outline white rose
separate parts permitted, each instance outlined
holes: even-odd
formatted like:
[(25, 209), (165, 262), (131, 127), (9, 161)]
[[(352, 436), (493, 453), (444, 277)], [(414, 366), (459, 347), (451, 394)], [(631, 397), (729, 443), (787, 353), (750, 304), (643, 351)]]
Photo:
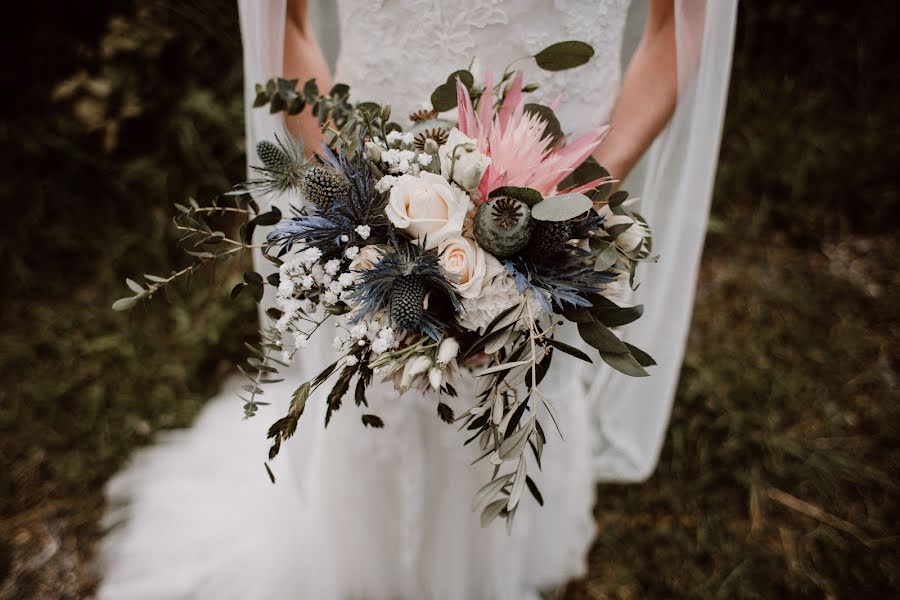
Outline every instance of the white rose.
[(631, 226), (620, 234), (615, 240), (615, 244), (627, 253), (632, 251), (639, 247), (643, 240), (643, 235), (640, 227), (634, 219), (627, 215), (620, 215), (610, 214), (605, 218), (604, 227), (608, 229), (617, 225), (630, 224)]
[(447, 142), (439, 148), (438, 152), (441, 163), (441, 175), (447, 179), (451, 179), (459, 184), (464, 190), (471, 191), (476, 189), (480, 183), (485, 171), (491, 163), (491, 159), (478, 151), (475, 140), (467, 137), (455, 127), (449, 133)]
[(445, 238), (460, 233), (467, 213), (471, 205), (471, 200), (465, 192), (451, 184), (441, 176), (432, 173), (424, 172), (417, 176), (401, 178), (391, 189), (389, 200), (385, 212), (389, 220), (399, 229), (403, 229), (411, 238), (426, 239), (426, 249), (434, 248)]
[(486, 281), (489, 255), (473, 240), (456, 235), (444, 239), (438, 246), (438, 253), (441, 266), (448, 275), (459, 295), (465, 298), (473, 298), (479, 296)]
[(360, 249), (355, 257), (350, 263), (349, 267), (351, 271), (362, 271), (369, 270), (381, 260), (382, 256), (381, 250), (376, 245), (369, 245)]

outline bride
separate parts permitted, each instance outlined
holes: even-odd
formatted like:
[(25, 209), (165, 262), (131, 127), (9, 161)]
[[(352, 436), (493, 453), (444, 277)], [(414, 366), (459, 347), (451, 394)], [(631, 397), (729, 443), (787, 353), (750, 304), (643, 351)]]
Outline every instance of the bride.
[[(266, 392), (273, 404), (248, 421), (242, 421), (233, 381), (207, 407), (190, 430), (170, 433), (109, 484), (111, 531), (101, 546), (101, 599), (179, 598), (244, 599), (316, 598), (507, 599), (531, 598), (585, 572), (587, 550), (595, 532), (591, 513), (594, 481), (643, 481), (654, 469), (668, 418), (690, 317), (694, 283), (704, 234), (726, 95), (735, 13), (734, 0), (649, 0), (645, 30), (625, 76), (620, 76), (620, 58), (629, 0), (463, 0), (339, 0), (341, 50), (333, 80), (349, 83), (353, 97), (391, 103), (395, 120), (422, 108), (411, 100), (427, 96), (442, 75), (467, 66), (475, 55), (496, 69), (558, 41), (577, 38), (593, 45), (597, 55), (580, 69), (549, 74), (526, 70), (526, 79), (538, 82), (537, 101), (549, 102), (565, 89), (559, 121), (570, 134), (608, 122), (613, 128), (594, 156), (618, 178), (626, 177), (651, 144), (644, 180), (631, 182), (647, 200), (640, 209), (655, 229), (655, 249), (683, 271), (661, 264), (645, 269), (636, 300), (646, 304), (646, 315), (623, 335), (651, 353), (660, 364), (649, 379), (633, 380), (600, 367), (573, 372), (572, 363), (557, 361), (543, 384), (554, 396), (566, 441), (551, 438), (544, 456), (545, 469), (534, 477), (544, 494), (544, 507), (531, 500), (520, 508), (511, 534), (496, 525), (483, 529), (467, 507), (486, 474), (470, 466), (455, 430), (436, 418), (433, 401), (411, 393), (399, 397), (388, 387), (374, 388), (369, 400), (388, 425), (382, 430), (362, 429), (357, 418), (339, 412), (323, 435), (321, 402), (310, 402), (297, 433), (272, 466), (278, 481), (272, 486), (262, 466), (268, 445), (264, 433), (295, 387), (329, 359), (331, 334), (322, 330), (303, 358), (316, 355)], [(320, 89), (332, 80), (311, 28), (305, 0), (240, 0), (246, 83), (248, 150), (285, 126), (277, 118), (251, 108), (253, 84), (277, 76), (318, 80)], [(316, 147), (317, 124), (303, 116), (288, 126)]]

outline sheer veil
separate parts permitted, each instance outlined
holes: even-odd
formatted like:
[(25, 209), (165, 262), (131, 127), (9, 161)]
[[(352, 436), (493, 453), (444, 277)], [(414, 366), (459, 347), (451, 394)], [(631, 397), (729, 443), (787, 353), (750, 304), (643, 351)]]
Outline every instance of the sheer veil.
[[(635, 379), (603, 369), (588, 382), (591, 397), (596, 398), (597, 453), (595, 458), (596, 474), (600, 480), (635, 481), (645, 479), (655, 467), (669, 418), (691, 316), (697, 273), (705, 235), (727, 94), (736, 15), (737, 0), (675, 0), (679, 99), (674, 117), (648, 153), (643, 184), (630, 188), (646, 199), (640, 209), (655, 230), (654, 251), (663, 257), (657, 264), (643, 268), (635, 300), (646, 305), (645, 315), (625, 332), (624, 338), (652, 354), (659, 364), (648, 378)], [(244, 48), (247, 147), (250, 158), (258, 141), (282, 130), (281, 119), (252, 108), (255, 84), (281, 74), (286, 0), (238, 0)], [(302, 441), (305, 448), (313, 448), (316, 429), (310, 428), (309, 435), (298, 435), (292, 444)], [(255, 256), (257, 267), (265, 270), (265, 261)], [(300, 451), (294, 454), (307, 457), (312, 453)]]
[(679, 94), (675, 115), (648, 152), (644, 179), (627, 186), (645, 199), (639, 208), (654, 230), (654, 253), (662, 256), (659, 262), (639, 270), (640, 286), (635, 294), (635, 303), (645, 304), (644, 316), (626, 330), (623, 338), (653, 355), (658, 364), (647, 378), (636, 379), (606, 370), (592, 379), (588, 396), (596, 399), (597, 450), (594, 457), (597, 479), (608, 481), (640, 481), (650, 476), (657, 462), (671, 410), (690, 323), (699, 263), (706, 231), (728, 89), (737, 5), (737, 0), (675, 0), (676, 34)]

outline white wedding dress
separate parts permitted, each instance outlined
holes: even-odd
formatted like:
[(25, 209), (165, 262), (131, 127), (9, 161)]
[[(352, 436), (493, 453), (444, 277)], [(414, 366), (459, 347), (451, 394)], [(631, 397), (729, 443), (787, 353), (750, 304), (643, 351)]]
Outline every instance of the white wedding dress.
[[(462, 446), (463, 433), (437, 419), (435, 398), (411, 392), (400, 396), (388, 385), (375, 386), (369, 395), (370, 409), (386, 421), (382, 431), (362, 427), (359, 410), (348, 400), (324, 431), (322, 398), (310, 399), (296, 436), (285, 443), (272, 467), (278, 482), (272, 486), (263, 467), (268, 446), (264, 430), (283, 412), (292, 389), (330, 362), (332, 333), (324, 327), (283, 383), (266, 388), (266, 399), (274, 403), (244, 422), (234, 380), (206, 407), (191, 429), (168, 433), (153, 447), (139, 452), (132, 464), (108, 484), (110, 532), (101, 547), (101, 598), (137, 600), (185, 598), (218, 599), (527, 599), (585, 573), (587, 549), (596, 531), (591, 512), (595, 478), (630, 480), (642, 478), (655, 462), (675, 382), (669, 380), (643, 408), (646, 423), (617, 424), (617, 411), (629, 415), (621, 389), (613, 400), (603, 395), (619, 381), (596, 366), (586, 368), (560, 355), (542, 385), (558, 411), (565, 440), (560, 440), (544, 415), (548, 441), (541, 471), (530, 469), (545, 498), (542, 508), (529, 496), (520, 507), (509, 536), (500, 520), (484, 530), (470, 507), (474, 493), (490, 476), (490, 464), (469, 465), (476, 449)], [(535, 98), (546, 103), (562, 94), (560, 119), (566, 131), (575, 132), (607, 122), (620, 81), (620, 52), (629, 0), (570, 1), (524, 0), (340, 0), (339, 6), (342, 47), (334, 80), (349, 83), (353, 97), (391, 103), (395, 120), (415, 111), (449, 72), (466, 67), (475, 55), (498, 72), (515, 59), (528, 56), (557, 41), (576, 38), (593, 44), (596, 58), (580, 69), (547, 75), (524, 61), (515, 64), (541, 86)], [(264, 80), (280, 67), (280, 38), (262, 39), (283, 24), (284, 3), (247, 0), (241, 4), (248, 72)], [(248, 138), (251, 143), (277, 129), (275, 120), (249, 111)], [(462, 381), (453, 408), (458, 412), (467, 408), (469, 383)], [(672, 353), (679, 362), (684, 332)], [(663, 378), (674, 380), (677, 364)], [(700, 193), (708, 201), (710, 181)]]

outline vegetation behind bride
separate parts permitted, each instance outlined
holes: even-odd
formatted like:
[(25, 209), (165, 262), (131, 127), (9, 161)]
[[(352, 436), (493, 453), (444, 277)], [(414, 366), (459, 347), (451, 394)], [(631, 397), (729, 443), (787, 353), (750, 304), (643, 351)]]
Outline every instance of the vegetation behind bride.
[[(568, 141), (550, 107), (524, 100), (537, 86), (524, 84), (522, 73), (506, 68), (496, 83), (490, 70), (478, 80), (471, 68), (454, 72), (430, 96), (430, 107), (412, 114), (408, 130), (391, 120), (391, 107), (370, 102), (349, 103), (349, 87), (340, 83), (323, 95), (314, 81), (275, 79), (257, 87), (255, 106), (294, 115), (310, 109), (323, 125), (324, 144), (314, 160), (306, 160), (302, 143), (286, 134), (258, 143), (255, 176), (209, 206), (179, 205), (176, 223), (194, 263), (167, 276), (145, 275), (145, 282), (127, 281), (134, 295), (116, 301), (114, 309), (126, 310), (200, 268), (259, 247), (278, 270), (267, 277), (250, 270), (231, 294), (249, 293), (261, 301), (265, 285), (275, 288), (276, 305), (265, 312), (271, 320), (241, 371), (247, 380), (242, 396), (246, 417), (252, 417), (265, 403), (264, 384), (279, 382), (278, 371), (299, 357), (324, 322), (335, 320), (337, 359), (294, 391), (287, 413), (270, 426), (270, 460), (294, 433), (307, 403), (318, 388), (325, 388), (325, 426), (349, 395), (362, 411), (362, 424), (382, 428), (382, 418), (368, 410), (367, 389), (377, 380), (391, 381), (398, 390), (432, 391), (438, 418), (458, 424), (465, 444), (478, 444), (478, 459), (493, 464), (493, 475), (472, 500), (484, 526), (500, 515), (510, 526), (526, 487), (540, 504), (541, 493), (528, 473), (529, 452), (538, 468), (547, 436), (538, 415), (546, 414), (559, 429), (553, 406), (539, 388), (557, 351), (574, 360), (593, 362), (587, 352), (558, 338), (563, 321), (574, 322), (581, 339), (608, 365), (630, 376), (644, 376), (654, 360), (610, 331), (640, 318), (642, 306), (620, 306), (640, 261), (652, 260), (650, 229), (609, 174), (589, 157), (607, 131), (602, 127)], [(591, 59), (593, 49), (580, 41), (556, 43), (532, 57), (540, 68), (554, 71), (577, 67)], [(458, 416), (441, 397), (458, 395), (454, 385), (463, 370), (476, 378), (471, 407)], [(236, 240), (212, 227), (210, 216), (243, 212), (248, 218)], [(276, 206), (261, 210), (259, 202), (285, 195), (290, 201), (291, 215), (283, 215)], [(252, 243), (256, 227), (273, 227), (262, 245)], [(455, 120), (440, 117), (455, 110)]]

